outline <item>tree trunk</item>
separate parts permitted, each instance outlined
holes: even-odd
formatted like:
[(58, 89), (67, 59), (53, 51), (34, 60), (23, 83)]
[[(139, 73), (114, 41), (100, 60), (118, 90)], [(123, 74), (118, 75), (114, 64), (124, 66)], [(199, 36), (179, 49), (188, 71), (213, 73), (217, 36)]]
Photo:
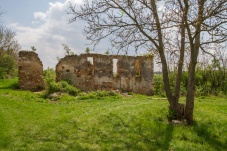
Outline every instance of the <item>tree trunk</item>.
[(184, 23), (187, 21), (188, 7), (188, 6), (186, 3), (184, 8), (182, 8), (182, 10), (183, 12), (181, 24), (181, 39), (180, 43), (181, 41), (180, 50), (180, 56), (178, 62), (178, 68), (176, 80), (175, 91), (175, 97), (178, 103), (179, 100), (180, 94), (181, 89), (180, 91), (180, 86), (182, 79), (183, 66), (184, 61), (185, 45), (185, 41), (186, 27)]
[(195, 89), (195, 70), (196, 64), (192, 63), (190, 63), (190, 65), (188, 73), (188, 80), (187, 93), (186, 104), (185, 113), (185, 117), (187, 121), (188, 125), (192, 125), (193, 123), (193, 115), (194, 105)]
[[(197, 61), (199, 51), (200, 43), (200, 32), (196, 35), (194, 44), (191, 47), (191, 56), (189, 68), (188, 75), (187, 95), (186, 102), (185, 115), (188, 125), (192, 125), (193, 123), (193, 112), (194, 108), (195, 90), (195, 76), (196, 78), (195, 72)], [(199, 26), (196, 28), (200, 29), (200, 26)]]
[(176, 115), (178, 110), (178, 101), (173, 95), (170, 86), (169, 79), (168, 68), (165, 54), (163, 41), (162, 30), (158, 13), (155, 0), (150, 0), (151, 5), (154, 16), (156, 23), (158, 35), (158, 44), (157, 49), (159, 53), (162, 65), (162, 69), (163, 77), (164, 87), (168, 101), (170, 105), (169, 111), (174, 114), (176, 114), (172, 116), (177, 117)]
[(203, 21), (203, 15), (205, 0), (198, 0), (199, 5), (198, 6), (198, 11), (196, 23), (195, 30), (195, 36), (194, 40), (190, 34), (191, 34), (189, 27), (188, 25), (187, 28), (190, 44), (191, 52), (189, 69), (188, 74), (188, 80), (187, 93), (186, 104), (185, 113), (185, 117), (189, 126), (193, 124), (193, 114), (194, 108), (195, 90), (195, 72), (197, 61), (199, 51), (200, 47), (200, 41), (201, 29), (201, 25)]
[[(195, 88), (195, 72), (197, 61), (199, 51), (200, 43), (200, 31), (196, 36), (195, 38), (195, 42), (191, 48), (191, 58), (189, 67), (188, 76), (187, 94), (186, 103), (185, 114), (188, 125), (192, 125), (193, 123), (193, 114), (194, 106)], [(199, 26), (198, 28), (200, 28)]]

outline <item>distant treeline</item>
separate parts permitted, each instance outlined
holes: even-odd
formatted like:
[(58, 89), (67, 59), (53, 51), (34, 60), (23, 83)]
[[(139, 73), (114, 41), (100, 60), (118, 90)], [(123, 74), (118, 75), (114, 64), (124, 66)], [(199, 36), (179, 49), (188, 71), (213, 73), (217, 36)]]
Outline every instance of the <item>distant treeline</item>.
[[(217, 95), (215, 96), (222, 95), (226, 95), (227, 93), (227, 77), (226, 72), (227, 68), (220, 65), (221, 64), (217, 61), (212, 61), (212, 63), (208, 65), (207, 65), (205, 69), (204, 66), (198, 65), (196, 69), (196, 96), (200, 96)], [(163, 82), (162, 73), (159, 72), (154, 74), (154, 84), (155, 82), (154, 90), (156, 95), (166, 96), (165, 95), (164, 86)], [(181, 96), (185, 96), (186, 95), (188, 74), (186, 70), (183, 73), (181, 85)], [(173, 89), (176, 81), (176, 72), (172, 71), (169, 76), (172, 89)]]

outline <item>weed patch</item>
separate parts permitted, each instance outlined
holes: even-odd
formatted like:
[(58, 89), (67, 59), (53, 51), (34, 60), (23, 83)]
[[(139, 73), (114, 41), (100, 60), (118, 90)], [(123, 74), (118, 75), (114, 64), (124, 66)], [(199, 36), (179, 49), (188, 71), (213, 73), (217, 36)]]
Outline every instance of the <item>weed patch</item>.
[(111, 97), (117, 99), (121, 98), (122, 97), (118, 94), (114, 92), (110, 91), (91, 91), (93, 92), (84, 93), (80, 93), (78, 99), (81, 100), (96, 99), (102, 99), (107, 97)]

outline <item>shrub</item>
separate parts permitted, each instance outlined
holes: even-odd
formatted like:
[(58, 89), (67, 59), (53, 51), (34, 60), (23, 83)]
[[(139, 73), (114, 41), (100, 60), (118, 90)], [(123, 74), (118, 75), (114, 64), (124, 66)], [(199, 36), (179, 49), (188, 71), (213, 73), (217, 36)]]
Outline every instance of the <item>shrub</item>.
[(44, 77), (44, 80), (47, 85), (47, 87), (50, 83), (55, 82), (56, 77), (56, 73), (55, 73), (54, 69), (49, 69), (49, 67), (46, 71), (45, 69), (43, 73)]
[(85, 93), (80, 93), (80, 96), (77, 98), (80, 100), (95, 99), (99, 99), (107, 97), (121, 98), (119, 97), (122, 97), (118, 94), (114, 92), (110, 91), (91, 91), (93, 92)]
[(162, 74), (155, 74), (154, 77), (154, 94), (156, 95), (163, 96), (164, 98), (165, 94), (164, 85), (163, 81)]
[[(227, 75), (225, 70), (223, 69), (219, 69), (213, 68), (211, 63), (211, 65), (208, 65), (208, 67), (204, 69), (199, 66), (196, 69), (196, 80), (195, 84), (196, 88), (196, 96), (200, 96), (219, 95), (226, 95), (227, 93)], [(163, 81), (162, 74), (155, 74), (154, 77), (154, 91), (155, 95), (164, 96), (165, 96), (164, 85)], [(183, 71), (182, 75), (181, 88), (180, 92), (181, 96), (185, 96), (187, 92), (188, 76), (188, 71)], [(169, 76), (170, 86), (173, 91), (175, 86), (176, 80), (176, 72), (174, 71), (169, 73)]]
[(68, 84), (66, 81), (61, 81), (57, 83), (55, 82), (51, 82), (48, 87), (48, 94), (51, 94), (57, 92), (67, 93), (71, 95), (76, 96), (78, 94), (79, 90), (73, 86)]
[(71, 85), (70, 85), (65, 81), (61, 81), (57, 83), (55, 82), (51, 82), (47, 85), (47, 89), (43, 95), (44, 98), (50, 97), (51, 94), (58, 93), (66, 93), (73, 96), (77, 96), (78, 92), (79, 94), (79, 89), (78, 89), (75, 87)]
[(16, 62), (14, 57), (9, 55), (4, 55), (4, 56), (0, 58), (0, 79), (7, 79), (12, 77), (16, 77), (17, 76), (16, 67)]
[[(166, 96), (165, 92), (163, 79), (162, 74), (155, 74), (154, 77), (154, 91), (155, 95), (158, 95), (164, 97)], [(183, 72), (182, 76), (182, 80), (181, 85), (180, 94), (181, 96), (185, 96), (186, 95), (187, 87), (187, 76), (188, 78), (187, 72)], [(174, 92), (176, 81), (176, 72), (170, 72), (169, 75), (170, 86), (172, 91), (173, 92)]]
[(46, 97), (56, 92), (64, 93), (68, 93), (70, 95), (76, 96), (79, 92), (79, 90), (73, 86), (68, 83), (68, 81), (61, 81), (57, 83), (55, 81), (56, 77), (56, 73), (55, 73), (54, 69), (48, 69), (44, 71), (44, 78), (47, 88), (46, 93), (45, 91), (44, 97)]

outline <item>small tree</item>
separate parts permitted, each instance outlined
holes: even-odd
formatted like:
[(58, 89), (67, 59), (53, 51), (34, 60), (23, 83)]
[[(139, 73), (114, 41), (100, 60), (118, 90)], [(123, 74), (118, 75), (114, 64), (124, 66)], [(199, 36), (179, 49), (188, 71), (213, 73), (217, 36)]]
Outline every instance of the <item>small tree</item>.
[(90, 48), (88, 46), (85, 51), (85, 53), (89, 54), (90, 52)]
[(32, 51), (35, 52), (37, 49), (36, 50), (35, 46), (31, 46)]
[[(0, 78), (5, 78), (8, 76), (15, 76), (16, 72), (15, 71), (17, 66), (18, 52), (20, 48), (19, 44), (18, 43), (16, 39), (15, 41), (15, 32), (11, 31), (11, 30), (6, 28), (2, 25), (0, 25)], [(0, 13), (0, 18), (3, 13), (4, 15), (4, 12), (2, 10)]]
[(64, 44), (62, 44), (62, 46), (66, 53), (66, 55), (74, 55), (74, 54), (71, 50), (68, 45)]
[(107, 55), (111, 54), (110, 53), (108, 49), (105, 53)]

